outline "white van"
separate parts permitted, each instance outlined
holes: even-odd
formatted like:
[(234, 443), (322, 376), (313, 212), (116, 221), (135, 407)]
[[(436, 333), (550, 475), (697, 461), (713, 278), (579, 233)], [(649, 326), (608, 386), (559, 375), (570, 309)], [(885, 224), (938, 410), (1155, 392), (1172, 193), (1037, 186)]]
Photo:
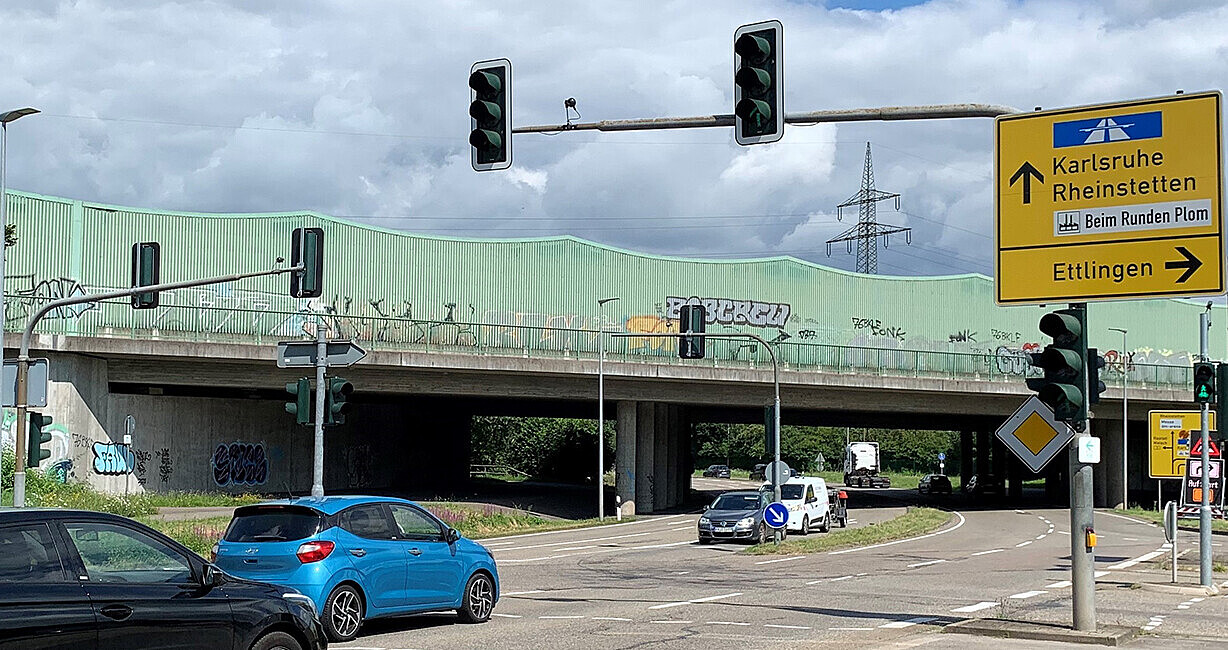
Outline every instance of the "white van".
[(805, 535), (814, 529), (824, 532), (830, 531), (832, 521), (827, 487), (824, 479), (815, 477), (794, 477), (781, 485), (781, 502), (789, 509), (789, 517), (786, 525), (788, 531), (795, 531)]

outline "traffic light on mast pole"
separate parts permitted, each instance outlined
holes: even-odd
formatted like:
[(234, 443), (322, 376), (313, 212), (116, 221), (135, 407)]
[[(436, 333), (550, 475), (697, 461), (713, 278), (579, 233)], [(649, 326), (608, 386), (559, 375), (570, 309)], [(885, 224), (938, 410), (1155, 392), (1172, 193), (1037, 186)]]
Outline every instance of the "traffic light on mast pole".
[(1214, 363), (1206, 362), (1196, 362), (1193, 367), (1194, 387), (1194, 401), (1201, 404), (1208, 404), (1216, 402), (1216, 371)]
[(740, 145), (768, 143), (780, 140), (784, 129), (783, 54), (783, 27), (779, 21), (772, 20), (739, 27), (735, 32), (734, 39), (735, 62), (734, 91), (735, 141)]
[[(706, 325), (706, 311), (703, 305), (682, 305), (680, 309), (680, 330), (681, 334), (695, 333), (704, 334)], [(681, 336), (679, 340), (679, 357), (686, 359), (702, 359), (705, 355), (705, 337)]]
[(309, 378), (300, 378), (297, 382), (287, 383), (285, 387), (286, 391), (295, 397), (292, 401), (285, 403), (285, 410), (290, 414), (294, 415), (297, 423), (303, 425), (310, 423), (312, 418), (311, 405), (311, 386)]
[(1053, 343), (1045, 347), (1042, 352), (1029, 355), (1030, 364), (1044, 371), (1043, 378), (1026, 379), (1027, 387), (1037, 392), (1040, 400), (1053, 409), (1056, 419), (1070, 423), (1081, 431), (1087, 416), (1088, 399), (1085, 394), (1087, 348), (1085, 333), (1086, 313), (1084, 308), (1072, 308), (1049, 313), (1041, 318), (1039, 326), (1042, 333), (1052, 337)]
[[(160, 284), (160, 244), (156, 242), (139, 242), (133, 244), (132, 251), (131, 278), (131, 287), (140, 287)], [(159, 303), (159, 295), (157, 291), (137, 294), (130, 297), (133, 309), (147, 309), (156, 308)]]
[(41, 461), (49, 458), (51, 453), (49, 449), (44, 449), (43, 445), (51, 442), (53, 435), (46, 429), (54, 422), (51, 416), (35, 412), (29, 412), (29, 426), (27, 446), (27, 467), (38, 467)]
[(330, 377), (326, 380), (324, 424), (335, 425), (345, 424), (345, 415), (350, 411), (350, 405), (347, 400), (349, 395), (353, 392), (353, 384), (340, 377)]
[(468, 139), (471, 149), (471, 164), (475, 171), (499, 170), (509, 168), (512, 158), (511, 78), (511, 62), (505, 58), (474, 63), (468, 81), (470, 96), (469, 114), (471, 119), (471, 131)]

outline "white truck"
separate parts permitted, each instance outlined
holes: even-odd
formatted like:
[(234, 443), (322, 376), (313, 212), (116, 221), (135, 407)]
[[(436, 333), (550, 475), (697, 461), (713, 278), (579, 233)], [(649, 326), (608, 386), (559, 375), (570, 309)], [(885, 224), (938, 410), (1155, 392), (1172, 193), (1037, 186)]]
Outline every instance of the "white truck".
[(845, 447), (844, 480), (847, 486), (882, 488), (890, 488), (890, 479), (879, 474), (881, 466), (878, 442), (851, 442)]

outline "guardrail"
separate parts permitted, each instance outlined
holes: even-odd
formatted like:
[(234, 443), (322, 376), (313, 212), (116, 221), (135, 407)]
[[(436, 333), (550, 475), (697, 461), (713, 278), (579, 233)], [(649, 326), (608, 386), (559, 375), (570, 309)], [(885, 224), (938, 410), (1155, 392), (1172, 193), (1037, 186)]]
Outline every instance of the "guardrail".
[(515, 476), (526, 479), (531, 477), (529, 474), (513, 467), (507, 465), (497, 464), (471, 464), (470, 469), (470, 477), (487, 476)]
[[(203, 306), (165, 306), (148, 310), (132, 310), (128, 302), (110, 302), (89, 306), (83, 305), (52, 314), (40, 323), (35, 333), (188, 342), (223, 342), (271, 344), (281, 340), (315, 339), (316, 312)], [(354, 339), (370, 350), (405, 350), (546, 358), (597, 358), (597, 328), (547, 326), (530, 322), (470, 322), (320, 313), (327, 337)], [(1035, 375), (1023, 350), (1000, 346), (995, 353), (980, 353), (864, 347), (791, 340), (773, 342), (785, 370), (994, 381), (1018, 381)], [(606, 360), (674, 365), (680, 364), (673, 339), (632, 336), (627, 338), (606, 337)], [(702, 361), (685, 361), (688, 365), (703, 364), (713, 367), (766, 368), (771, 360), (760, 344), (713, 339), (707, 343), (708, 356)], [(1129, 387), (1192, 388), (1192, 366), (1132, 363), (1126, 367)], [(656, 333), (674, 331), (675, 321), (639, 317), (603, 327), (604, 332)], [(8, 331), (21, 331), (28, 314), (38, 309), (39, 297), (9, 295), (6, 310)], [(1111, 363), (1102, 373), (1102, 379), (1111, 387), (1121, 386), (1121, 363)], [(710, 333), (738, 330), (715, 326)]]

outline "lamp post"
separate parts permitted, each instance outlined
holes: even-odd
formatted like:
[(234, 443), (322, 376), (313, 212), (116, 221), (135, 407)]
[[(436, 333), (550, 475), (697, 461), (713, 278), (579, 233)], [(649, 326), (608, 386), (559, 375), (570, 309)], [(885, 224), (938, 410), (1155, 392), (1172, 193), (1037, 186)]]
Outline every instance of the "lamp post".
[(604, 328), (602, 307), (607, 303), (617, 301), (620, 297), (610, 297), (597, 300), (598, 314), (597, 332), (599, 361), (598, 368), (599, 407), (598, 412), (598, 461), (597, 488), (598, 494), (597, 503), (598, 519), (604, 519), (604, 385)]
[[(27, 115), (38, 113), (37, 109), (26, 107), (0, 113), (0, 239), (4, 243), (0, 243), (0, 366), (3, 361), (3, 345), (6, 317), (4, 308), (5, 260), (7, 253), (7, 198), (6, 175), (7, 140), (7, 127), (9, 123)], [(26, 442), (20, 434), (15, 442), (14, 505), (24, 505), (25, 479), (25, 452)]]
[(1127, 385), (1128, 357), (1126, 338), (1127, 330), (1122, 328), (1110, 327), (1109, 330), (1120, 332), (1123, 338), (1122, 347), (1119, 356), (1121, 360), (1122, 378), (1122, 397), (1123, 409), (1122, 422), (1123, 448), (1122, 453), (1123, 457), (1122, 480), (1122, 509), (1128, 509), (1128, 407)]

